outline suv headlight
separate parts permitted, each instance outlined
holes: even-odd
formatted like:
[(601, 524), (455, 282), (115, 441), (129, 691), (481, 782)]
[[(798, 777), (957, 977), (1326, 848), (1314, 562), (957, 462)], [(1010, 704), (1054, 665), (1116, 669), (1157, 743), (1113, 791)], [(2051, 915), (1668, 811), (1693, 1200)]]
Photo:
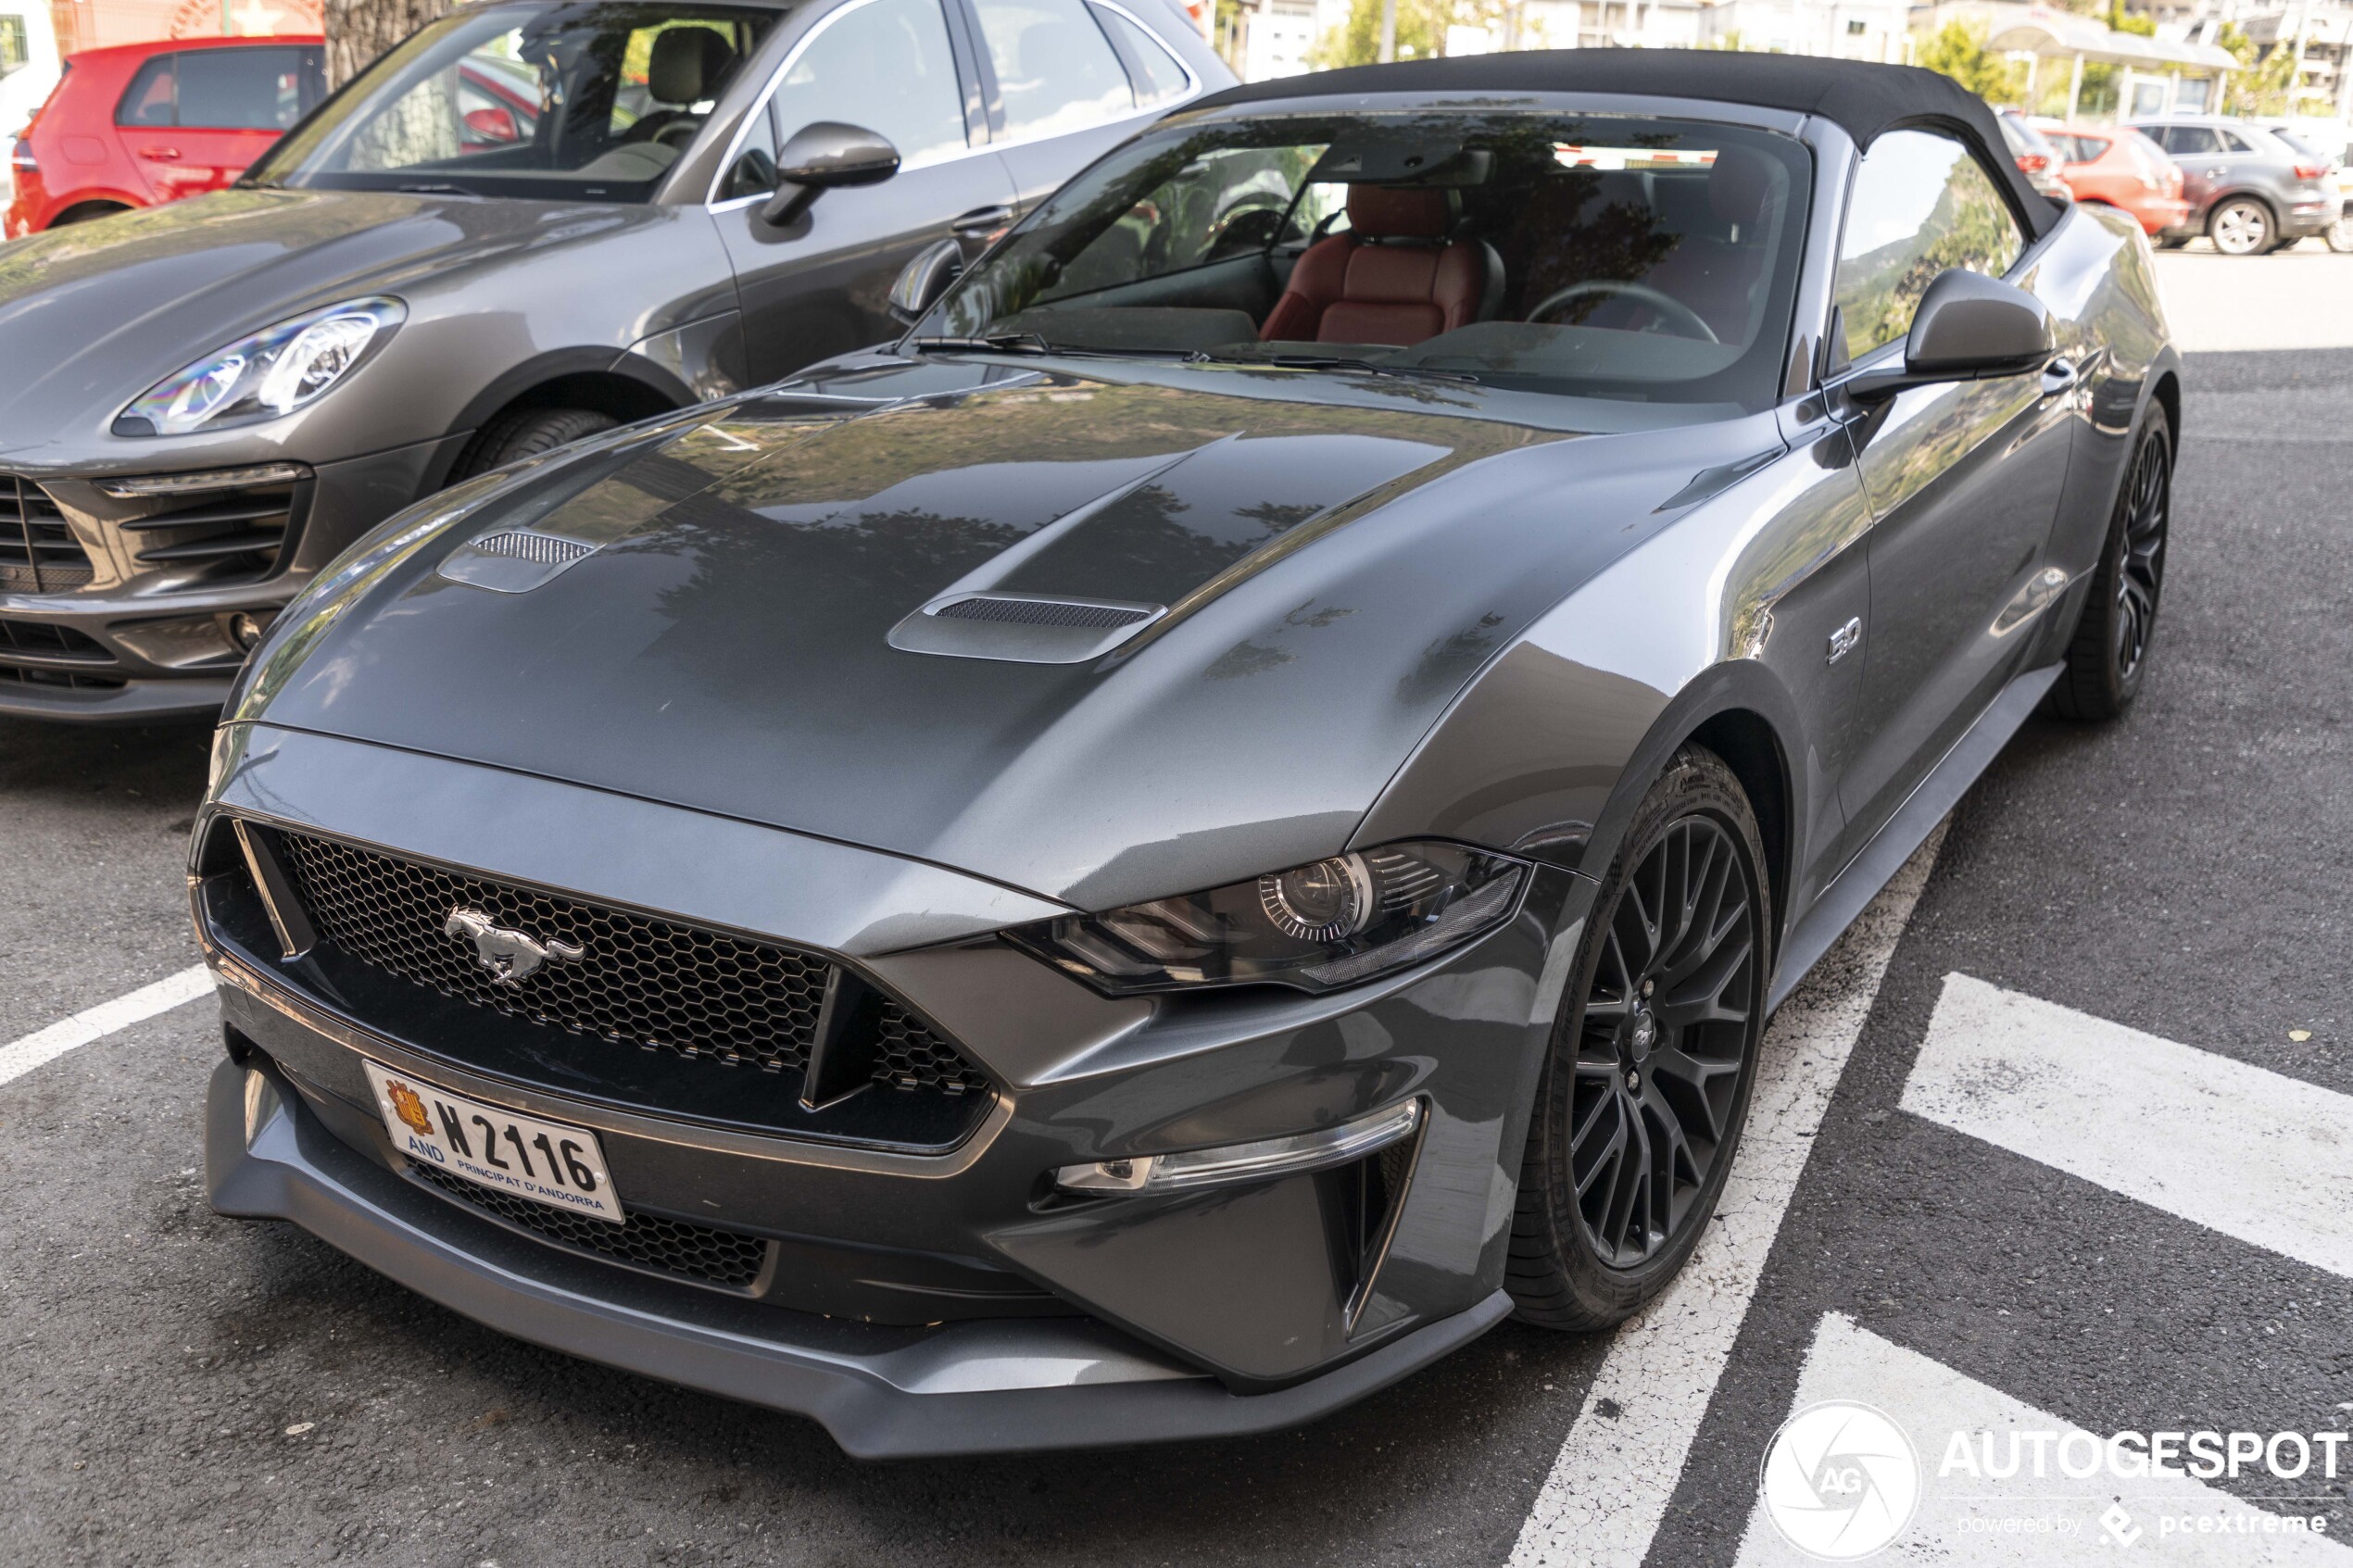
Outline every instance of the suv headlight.
[(1256, 983), (1277, 983), (1315, 992), (1336, 988), (1428, 960), (1502, 923), (1516, 907), (1529, 868), (1511, 858), (1446, 843), (1419, 841), (1348, 853), (1215, 889), (1016, 928), (1005, 934), (1013, 944), (1110, 996)]
[(352, 370), (406, 317), (405, 305), (391, 297), (370, 297), (316, 310), (276, 324), (184, 368), (128, 405), (115, 419), (111, 433), (119, 436), (174, 434), (278, 417), (314, 401)]

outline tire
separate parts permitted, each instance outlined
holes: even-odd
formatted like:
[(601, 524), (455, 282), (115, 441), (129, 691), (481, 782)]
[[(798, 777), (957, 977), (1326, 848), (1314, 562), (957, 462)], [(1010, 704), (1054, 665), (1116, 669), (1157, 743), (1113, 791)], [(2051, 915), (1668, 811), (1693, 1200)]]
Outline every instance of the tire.
[(2187, 245), (2192, 236), (2159, 236), (2153, 242), (2157, 249), (2169, 251), (2182, 249)]
[(1746, 1116), (1763, 1029), (1773, 928), (1761, 835), (1751, 805), (1731, 771), (1713, 752), (1689, 745), (1679, 751), (1636, 809), (1619, 855), (1596, 897), (1540, 1080), (1522, 1165), (1506, 1281), (1521, 1321), (1567, 1331), (1600, 1331), (1624, 1321), (1664, 1290), (1690, 1256), (1718, 1200)]
[(49, 226), (53, 229), (94, 221), (132, 210), (128, 205), (117, 203), (98, 201), (86, 203), (69, 209), (53, 220)]
[(2342, 253), (2353, 252), (2353, 217), (2347, 217), (2335, 221), (2324, 233), (2325, 244), (2332, 252)]
[(558, 408), (527, 408), (504, 413), (486, 424), (464, 452), (451, 475), (452, 483), (527, 457), (533, 457), (617, 425), (620, 421), (612, 416), (586, 409)]
[(2234, 196), (2219, 203), (2208, 216), (2207, 230), (2217, 249), (2226, 255), (2240, 256), (2261, 254), (2274, 243), (2277, 230), (2270, 207), (2261, 200), (2248, 196)]
[(2169, 419), (2160, 405), (2154, 408), (2136, 445), (2116, 503), (2099, 562), (2066, 655), (2064, 670), (2045, 701), (2050, 712), (2064, 718), (2094, 721), (2111, 720), (2128, 709), (2142, 686), (2160, 601), (2170, 516), (2172, 448)]

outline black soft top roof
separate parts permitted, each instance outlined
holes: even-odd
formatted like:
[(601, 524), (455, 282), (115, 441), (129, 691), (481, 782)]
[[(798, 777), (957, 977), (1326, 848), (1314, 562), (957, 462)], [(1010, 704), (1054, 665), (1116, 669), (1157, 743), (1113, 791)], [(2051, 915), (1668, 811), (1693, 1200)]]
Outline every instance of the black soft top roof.
[(2057, 208), (2034, 192), (2007, 152), (1992, 111), (1982, 100), (1944, 75), (1919, 68), (1763, 53), (1607, 48), (1504, 53), (1343, 69), (1242, 85), (1202, 98), (1191, 107), (1206, 109), (1281, 99), (1383, 93), (1481, 94), (1579, 93), (1715, 100), (1814, 115), (1832, 120), (1864, 148), (1885, 131), (1907, 124), (1937, 123), (1971, 140), (2038, 237), (2056, 222)]

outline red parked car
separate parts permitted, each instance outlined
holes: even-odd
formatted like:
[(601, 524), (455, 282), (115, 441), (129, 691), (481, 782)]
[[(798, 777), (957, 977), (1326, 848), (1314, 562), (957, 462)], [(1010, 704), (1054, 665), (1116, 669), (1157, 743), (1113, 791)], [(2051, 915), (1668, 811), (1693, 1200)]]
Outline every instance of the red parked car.
[(2183, 197), (2184, 174), (2179, 166), (2148, 136), (2130, 128), (2063, 124), (2041, 127), (2043, 135), (2066, 157), (2062, 174), (2079, 200), (2112, 206), (2131, 215), (2151, 237), (2185, 223), (2191, 206)]
[(224, 188), (325, 95), (322, 39), (284, 36), (172, 40), (91, 50), (69, 56), (65, 74), (10, 152), (15, 194), (4, 225), (8, 239), (134, 207), (159, 204)]

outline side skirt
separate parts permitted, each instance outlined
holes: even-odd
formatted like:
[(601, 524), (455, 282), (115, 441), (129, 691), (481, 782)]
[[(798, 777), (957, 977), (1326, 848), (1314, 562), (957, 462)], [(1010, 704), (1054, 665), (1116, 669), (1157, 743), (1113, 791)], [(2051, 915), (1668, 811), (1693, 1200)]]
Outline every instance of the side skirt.
[(2006, 685), (1870, 841), (1822, 893), (1787, 936), (1768, 1000), (1768, 1013), (1777, 1010), (1826, 952), (1963, 797), (2028, 719), (2065, 668), (2062, 662), (2021, 673)]

